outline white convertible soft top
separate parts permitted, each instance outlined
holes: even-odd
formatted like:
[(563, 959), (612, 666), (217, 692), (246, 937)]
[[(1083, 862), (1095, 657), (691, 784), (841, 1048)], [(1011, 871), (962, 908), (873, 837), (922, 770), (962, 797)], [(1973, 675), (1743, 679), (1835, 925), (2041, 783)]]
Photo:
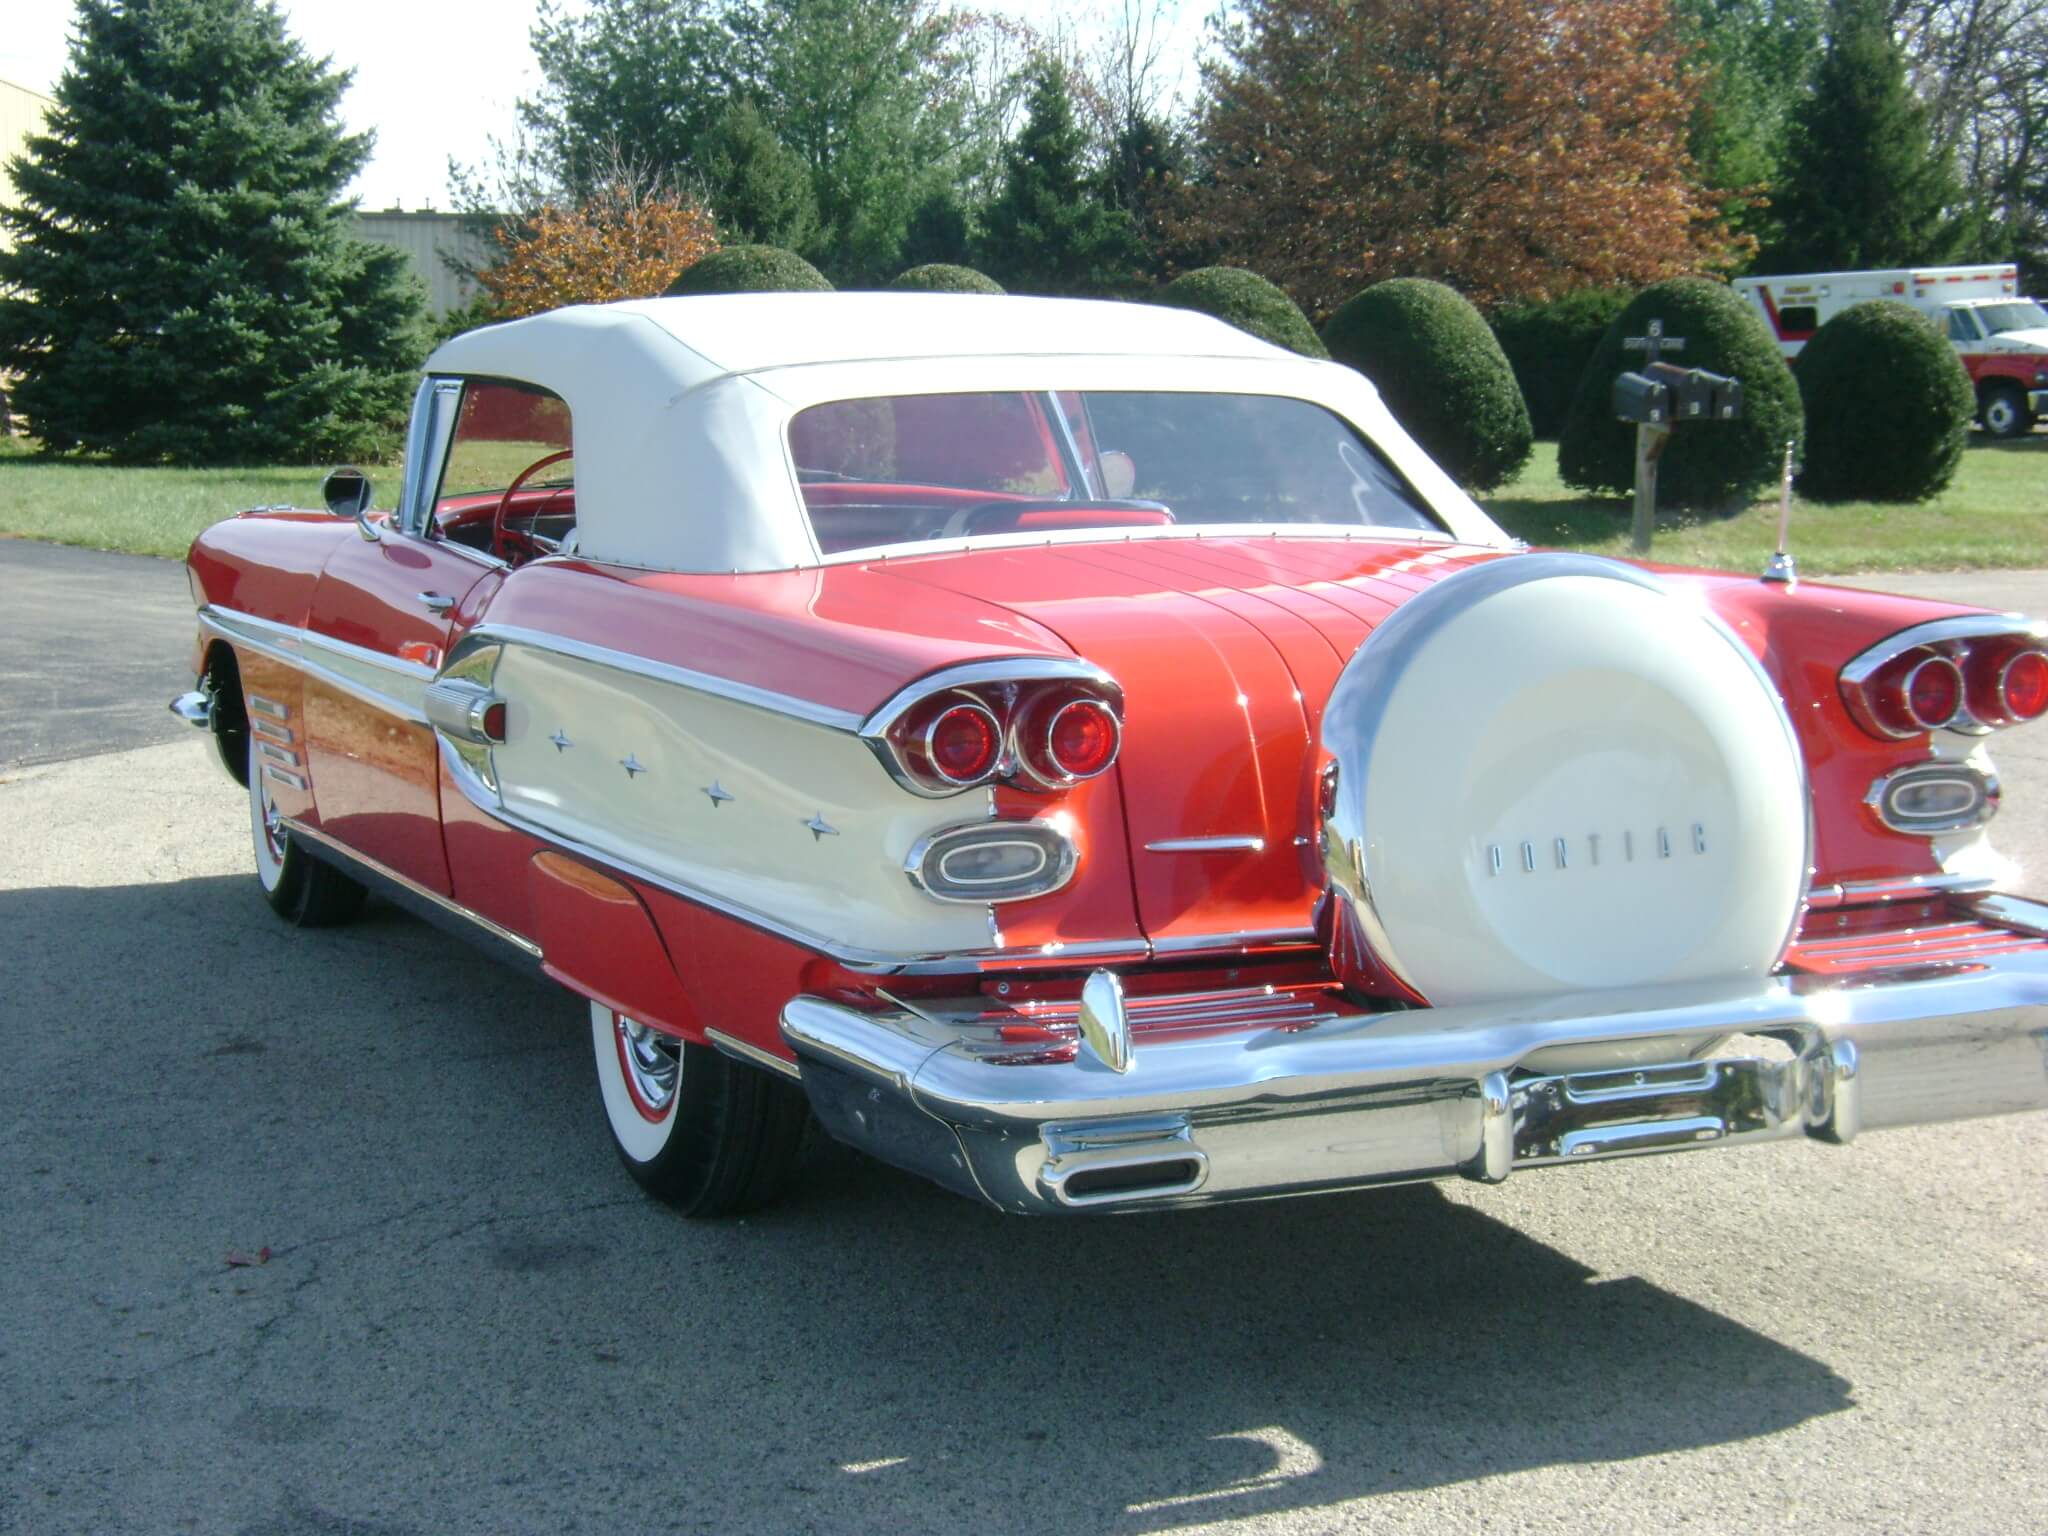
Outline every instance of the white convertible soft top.
[(1262, 393), (1314, 400), (1363, 429), (1429, 499), (1457, 537), (1499, 543), (1505, 536), (1400, 432), (1363, 376), (1341, 365), (1308, 361), (1205, 315), (1157, 305), (1018, 297), (900, 293), (777, 294), (665, 298), (566, 308), (465, 333), (438, 347), (424, 368), (430, 376), (503, 378), (542, 386), (568, 402), (574, 441), (579, 553), (598, 561), (681, 571), (751, 571), (821, 564), (786, 447), (786, 425), (796, 411), (819, 401), (901, 393), (1056, 388)]

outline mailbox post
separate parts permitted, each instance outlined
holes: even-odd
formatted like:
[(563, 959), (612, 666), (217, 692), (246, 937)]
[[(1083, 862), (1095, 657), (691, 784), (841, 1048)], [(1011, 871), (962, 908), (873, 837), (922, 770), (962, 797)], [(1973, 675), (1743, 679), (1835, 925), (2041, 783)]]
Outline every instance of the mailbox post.
[(1651, 548), (1656, 500), (1657, 462), (1677, 424), (1686, 421), (1729, 420), (1741, 415), (1741, 381), (1663, 361), (1661, 353), (1682, 350), (1686, 338), (1665, 336), (1661, 319), (1648, 321), (1645, 336), (1624, 338), (1624, 349), (1645, 353), (1645, 364), (1640, 372), (1624, 372), (1616, 377), (1610, 401), (1616, 418), (1636, 425), (1635, 490), (1632, 547), (1636, 554), (1647, 554)]

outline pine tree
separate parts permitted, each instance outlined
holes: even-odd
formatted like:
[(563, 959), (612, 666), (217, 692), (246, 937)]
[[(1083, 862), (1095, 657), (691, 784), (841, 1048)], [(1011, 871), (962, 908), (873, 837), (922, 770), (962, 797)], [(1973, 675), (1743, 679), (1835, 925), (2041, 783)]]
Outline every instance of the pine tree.
[(1006, 152), (1002, 187), (984, 215), (980, 267), (1012, 293), (1059, 295), (1112, 293), (1131, 285), (1144, 260), (1143, 248), (1130, 214), (1105, 202), (1086, 163), (1087, 139), (1074, 117), (1066, 70), (1057, 60), (1046, 60), (1034, 68), (1026, 124)]
[(737, 243), (765, 244), (818, 255), (819, 217), (809, 167), (782, 142), (758, 106), (744, 100), (728, 109), (698, 145), (693, 162), (711, 189), (712, 204), (722, 229)]
[(371, 136), (344, 134), (336, 110), (350, 76), (308, 56), (264, 0), (79, 0), (74, 45), (46, 127), (12, 164), (21, 205), (0, 212), (17, 245), (0, 258), (0, 366), (22, 375), (14, 405), (48, 449), (100, 451), (127, 460), (221, 463), (347, 456), (375, 445), (402, 416), (422, 344), (422, 293), (397, 250), (350, 239), (342, 190), (370, 155)]
[(1784, 234), (1757, 265), (1763, 271), (1844, 270), (1940, 262), (1969, 241), (1969, 225), (1951, 215), (1962, 199), (1948, 157), (1933, 148), (1924, 112), (1908, 86), (1904, 56), (1892, 33), (1886, 0), (1831, 0), (1829, 39), (1810, 94), (1794, 111), (1785, 182), (1775, 196)]

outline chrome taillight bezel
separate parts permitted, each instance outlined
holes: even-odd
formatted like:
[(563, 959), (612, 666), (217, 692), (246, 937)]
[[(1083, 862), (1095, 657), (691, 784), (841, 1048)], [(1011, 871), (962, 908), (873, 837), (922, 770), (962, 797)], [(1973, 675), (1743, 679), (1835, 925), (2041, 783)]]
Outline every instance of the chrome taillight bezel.
[[(2020, 653), (2048, 648), (2048, 623), (2013, 614), (1984, 614), (1936, 620), (1904, 630), (1863, 651), (1842, 668), (1838, 681), (1842, 701), (1856, 724), (1871, 736), (1890, 741), (1910, 740), (1938, 729), (1975, 737), (2014, 723), (1986, 701), (1986, 688), (2002, 693), (2004, 671)], [(1918, 722), (1909, 705), (1911, 679), (1923, 667), (1936, 661), (1956, 668), (1961, 675), (1958, 709), (1946, 720), (1930, 724)], [(1893, 712), (1903, 708), (1904, 719)]]
[[(1975, 830), (1988, 824), (1999, 808), (2000, 790), (1997, 778), (1963, 762), (1916, 763), (1889, 772), (1872, 783), (1864, 802), (1884, 826), (1899, 833), (1934, 837)], [(1901, 812), (1897, 803), (1903, 792), (1919, 785), (1955, 783), (1964, 786), (1970, 796), (1968, 804), (1955, 810), (1934, 815)]]
[[(906, 876), (915, 888), (937, 901), (966, 905), (990, 905), (1029, 899), (1053, 893), (1072, 881), (1078, 865), (1078, 852), (1062, 828), (1045, 821), (989, 820), (942, 828), (924, 835), (911, 847), (903, 863)], [(946, 863), (958, 854), (979, 848), (1029, 846), (1039, 855), (1039, 862), (1027, 872), (1002, 880), (967, 880), (948, 873)]]
[[(1029, 791), (1055, 794), (1108, 771), (1121, 753), (1124, 722), (1122, 689), (1108, 673), (1086, 662), (1059, 658), (1013, 658), (966, 664), (936, 673), (904, 688), (861, 724), (860, 733), (894, 781), (921, 798), (944, 798), (998, 782)], [(1048, 728), (1061, 709), (1085, 699), (1104, 707), (1114, 724), (1117, 745), (1101, 770), (1084, 778), (1049, 772), (1049, 737), (1041, 748), (1034, 733)], [(944, 712), (963, 703), (980, 709), (995, 721), (1001, 746), (991, 770), (971, 781), (953, 780), (938, 770), (930, 750), (930, 732)]]

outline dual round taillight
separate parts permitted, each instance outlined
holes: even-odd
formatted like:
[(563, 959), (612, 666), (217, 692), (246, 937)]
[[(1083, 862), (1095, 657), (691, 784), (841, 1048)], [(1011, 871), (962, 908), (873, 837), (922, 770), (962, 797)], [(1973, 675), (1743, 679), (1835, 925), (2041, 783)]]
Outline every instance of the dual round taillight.
[(1931, 730), (1943, 727), (1954, 719), (1962, 703), (1965, 684), (1962, 670), (1946, 656), (1936, 655), (1919, 660), (1906, 675), (1902, 691), (1902, 700), (1906, 717), (1918, 730)]
[(1913, 650), (1887, 664), (1871, 680), (1867, 694), (1870, 717), (1882, 733), (1900, 739), (1947, 727), (1970, 730), (2024, 723), (2048, 713), (2048, 652), (2029, 646), (1996, 648), (1977, 646), (1956, 654), (1925, 649)]
[(1018, 759), (1036, 780), (1050, 787), (1061, 787), (1100, 775), (1114, 762), (1120, 743), (1120, 723), (1116, 714), (1102, 700), (1089, 696), (1061, 698), (1056, 695), (1024, 711), (1019, 719)]
[(1113, 699), (1073, 681), (1032, 679), (1014, 682), (1005, 679), (975, 687), (941, 688), (901, 709), (878, 733), (893, 772), (906, 785), (926, 795), (946, 794), (1001, 778), (1025, 788), (1063, 789), (1106, 772), (1116, 760), (1121, 740), (1121, 720)]
[(2032, 648), (2020, 648), (2003, 659), (1996, 672), (1994, 690), (1986, 723), (2015, 724), (2034, 720), (2048, 713), (2048, 652)]
[(992, 712), (980, 704), (962, 702), (946, 707), (934, 717), (924, 736), (925, 757), (933, 772), (950, 784), (966, 786), (983, 781), (993, 773), (999, 761), (1002, 745), (1002, 728)]

